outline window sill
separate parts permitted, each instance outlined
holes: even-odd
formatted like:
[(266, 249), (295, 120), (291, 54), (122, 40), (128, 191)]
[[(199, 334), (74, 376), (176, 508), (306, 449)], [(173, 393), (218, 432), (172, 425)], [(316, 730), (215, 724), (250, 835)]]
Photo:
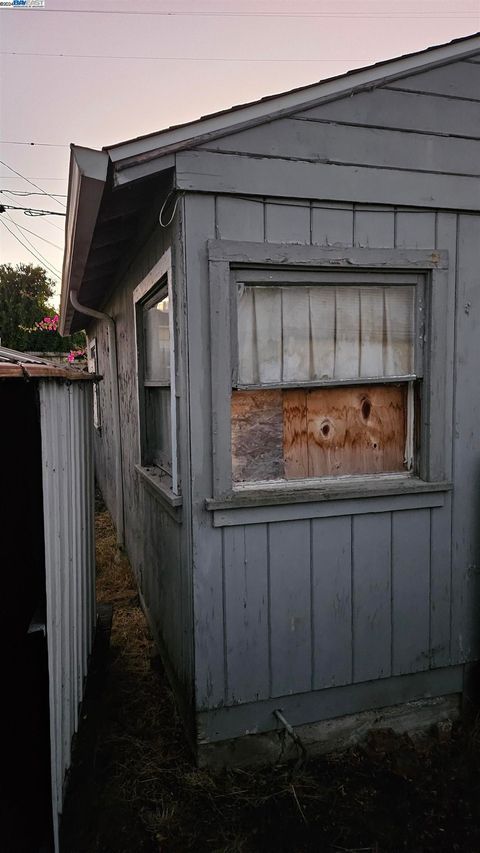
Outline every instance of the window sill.
[(159, 502), (166, 511), (177, 521), (181, 521), (181, 510), (183, 499), (181, 495), (174, 494), (171, 488), (171, 479), (165, 474), (159, 472), (159, 469), (153, 466), (147, 467), (139, 465), (135, 465), (135, 469), (140, 479), (149, 491)]
[(296, 484), (263, 486), (256, 488), (240, 487), (225, 499), (206, 499), (206, 509), (212, 512), (214, 526), (303, 518), (308, 518), (387, 511), (402, 509), (443, 506), (445, 493), (452, 489), (451, 482), (427, 482), (415, 477), (408, 477), (403, 476), (357, 478), (334, 482), (318, 481), (318, 486), (306, 485), (306, 480)]

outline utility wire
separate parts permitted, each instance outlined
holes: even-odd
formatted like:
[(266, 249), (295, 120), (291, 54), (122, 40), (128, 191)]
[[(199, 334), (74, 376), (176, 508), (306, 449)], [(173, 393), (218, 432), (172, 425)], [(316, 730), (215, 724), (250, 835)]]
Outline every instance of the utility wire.
[[(468, 12), (430, 15), (425, 13), (416, 14), (386, 13), (364, 13), (352, 10), (351, 12), (285, 12), (281, 11), (251, 12), (225, 12), (191, 12), (151, 11), (83, 9), (47, 9), (41, 6), (41, 14), (86, 14), (130, 16), (171, 17), (169, 18), (182, 17), (234, 18), (244, 17), (281, 18), (365, 18), (406, 19), (451, 20), (476, 18), (478, 14), (474, 11)], [(32, 7), (29, 11), (40, 11)]]
[[(50, 269), (60, 276), (60, 271), (49, 261), (45, 257), (32, 242), (29, 238), (24, 235), (22, 235), (23, 238), (28, 244), (38, 255), (41, 260), (50, 267)], [(20, 228), (14, 220), (6, 213), (7, 217), (14, 227)]]
[(0, 204), (0, 208), (16, 210), (20, 210), (24, 211), (27, 215), (34, 216), (55, 215), (62, 216), (66, 216), (66, 213), (61, 212), (57, 211), (50, 211), (41, 209), (37, 209), (28, 207)]
[(67, 194), (59, 194), (57, 193), (49, 194), (43, 191), (41, 192), (21, 191), (17, 190), (8, 190), (8, 191), (0, 189), (0, 193), (6, 192), (11, 195), (16, 196), (20, 196), (22, 197), (38, 195), (42, 196), (47, 195), (50, 197), (56, 197), (67, 198)]
[(42, 262), (38, 255), (22, 242), (22, 240), (12, 231), (4, 220), (0, 218), (0, 222), (14, 238), (19, 242), (22, 247), (34, 257), (38, 261), (47, 268), (50, 273), (56, 278), (60, 278), (59, 274), (55, 273), (46, 263)]
[[(22, 180), (31, 180), (54, 181), (65, 181), (65, 177), (45, 177), (37, 177), (28, 179), (22, 177)], [(11, 175), (0, 175), (0, 180), (18, 180), (18, 177)]]
[(0, 144), (17, 145), (23, 145), (39, 147), (63, 147), (67, 148), (70, 146), (67, 144), (61, 144), (45, 142), (22, 141), (0, 140)]
[(45, 242), (51, 246), (63, 252), (63, 247), (48, 240), (48, 239), (37, 233), (32, 231), (24, 226), (16, 222), (11, 216), (7, 214), (9, 220), (19, 229), (26, 232), (39, 239)]
[(61, 206), (66, 207), (66, 205), (62, 202), (57, 200), (54, 196), (47, 192), (41, 187), (14, 169), (3, 161), (0, 160), (0, 164), (6, 167), (12, 172), (43, 193), (51, 198), (55, 202)]
[(370, 63), (372, 60), (361, 58), (356, 59), (352, 58), (287, 58), (283, 57), (275, 58), (217, 57), (173, 56), (163, 56), (115, 55), (89, 54), (55, 53), (8, 51), (0, 51), (0, 55), (45, 57), (50, 58), (65, 58), (129, 60), (207, 62), (225, 63), (229, 62), (242, 63), (266, 63), (270, 62), (297, 63), (305, 62), (310, 63), (358, 62)]

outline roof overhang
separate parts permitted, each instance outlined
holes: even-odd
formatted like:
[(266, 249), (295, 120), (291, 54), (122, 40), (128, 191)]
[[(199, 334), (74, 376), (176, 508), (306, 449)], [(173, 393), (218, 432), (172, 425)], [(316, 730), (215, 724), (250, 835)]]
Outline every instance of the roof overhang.
[(70, 300), (70, 292), (73, 290), (78, 292), (81, 287), (107, 177), (108, 164), (109, 158), (106, 152), (89, 149), (76, 146), (71, 146), (64, 258), (62, 274), (62, 285), (60, 311), (60, 335), (68, 334), (73, 320), (74, 310)]
[(75, 293), (79, 302), (87, 307), (97, 309), (101, 307), (132, 244), (136, 238), (140, 224), (154, 204), (160, 205), (160, 201), (171, 186), (170, 163), (166, 157), (147, 181), (136, 178), (135, 182), (115, 189), (112, 178), (112, 165), (106, 152), (71, 146), (71, 153), (66, 226), (66, 240), (63, 266), (59, 332), (64, 336), (83, 328), (89, 321), (87, 317), (74, 309), (70, 295)]

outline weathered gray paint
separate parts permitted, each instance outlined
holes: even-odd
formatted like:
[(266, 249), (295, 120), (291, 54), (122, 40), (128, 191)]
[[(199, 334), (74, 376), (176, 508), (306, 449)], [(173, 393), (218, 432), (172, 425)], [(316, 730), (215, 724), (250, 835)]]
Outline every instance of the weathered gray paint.
[[(123, 461), (126, 479), (126, 535), (128, 548), (154, 629), (180, 690), (197, 712), (200, 739), (218, 740), (274, 727), (273, 709), (281, 706), (294, 725), (462, 688), (462, 665), (480, 655), (478, 619), (480, 544), (478, 540), (480, 473), (478, 346), (480, 243), (480, 109), (478, 97), (477, 65), (459, 62), (326, 104), (176, 154), (176, 186), (185, 191), (171, 233), (156, 229), (105, 307), (116, 316), (120, 355)], [(415, 252), (430, 256), (436, 279), (429, 297), (422, 433), (423, 477), (435, 480), (432, 486), (409, 491), (367, 488), (351, 495), (290, 493), (282, 500), (244, 498), (236, 503), (228, 496), (231, 484), (224, 461), (229, 452), (228, 405), (230, 374), (221, 370), (229, 360), (230, 317), (225, 291), (228, 275), (223, 242), (210, 243), (210, 271), (208, 241), (227, 241), (238, 262), (318, 264), (319, 250), (346, 266), (384, 264), (387, 269), (406, 256), (411, 269), (430, 270)], [(135, 472), (137, 435), (131, 293), (171, 241), (174, 249), (174, 285), (180, 293), (180, 451), (183, 503), (176, 521), (162, 507)], [(101, 437), (100, 476), (110, 507), (114, 501), (110, 474), (113, 452), (106, 427)], [(103, 331), (96, 329), (101, 372), (106, 362)], [(103, 385), (104, 424), (108, 424), (109, 379)]]
[[(184, 496), (181, 509), (175, 510), (179, 517), (175, 520), (135, 468), (139, 461), (136, 360), (134, 326), (133, 291), (167, 249), (172, 248), (178, 310), (177, 388), (179, 395), (182, 430), (179, 436), (182, 464), (181, 477), (187, 483), (189, 478), (188, 460), (187, 419), (185, 415), (186, 383), (182, 257), (170, 232), (157, 225), (126, 273), (119, 280), (110, 298), (105, 301), (104, 310), (115, 319), (118, 351), (121, 416), (122, 461), (124, 476), (124, 506), (126, 546), (156, 640), (161, 649), (181, 702), (187, 713), (193, 697), (193, 642), (188, 489)], [(112, 442), (111, 423), (111, 378), (108, 374), (108, 337), (102, 323), (90, 326), (89, 334), (97, 338), (99, 369), (105, 378), (100, 385), (100, 402), (102, 413), (102, 428), (95, 437), (98, 480), (110, 511), (114, 514), (116, 498), (114, 484), (114, 456), (117, 451)]]
[[(425, 95), (388, 89), (384, 87), (368, 92), (353, 93), (350, 97), (340, 99), (296, 114), (296, 119), (317, 122), (334, 122), (339, 124), (354, 125), (384, 129), (395, 129), (420, 135), (425, 134), (480, 139), (480, 103), (469, 102), (467, 109), (463, 100), (445, 97)], [(418, 140), (419, 148), (423, 140)]]

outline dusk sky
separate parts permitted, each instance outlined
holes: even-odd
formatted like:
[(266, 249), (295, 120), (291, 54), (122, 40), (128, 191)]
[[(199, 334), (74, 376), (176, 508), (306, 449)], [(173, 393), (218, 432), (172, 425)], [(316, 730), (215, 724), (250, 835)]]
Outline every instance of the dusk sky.
[[(45, 9), (0, 8), (0, 203), (63, 212), (66, 199), (70, 142), (96, 148), (153, 131), (268, 94), (279, 92), (382, 60), (480, 31), (480, 0), (251, 0), (45, 0)], [(0, 215), (0, 263), (37, 262), (30, 251), (42, 257), (58, 280), (62, 260), (64, 216), (31, 217), (11, 210)], [(18, 195), (44, 192), (54, 195)], [(25, 181), (28, 177), (39, 189)]]

